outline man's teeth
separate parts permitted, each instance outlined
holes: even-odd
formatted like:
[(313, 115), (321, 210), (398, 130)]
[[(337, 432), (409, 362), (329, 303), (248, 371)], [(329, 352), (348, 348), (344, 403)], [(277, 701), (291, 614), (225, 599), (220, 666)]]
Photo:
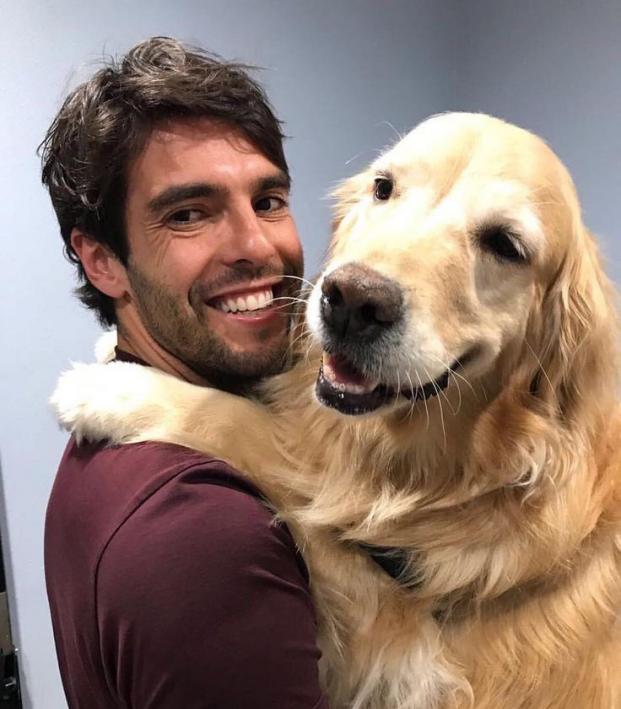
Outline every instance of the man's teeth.
[(273, 293), (271, 289), (267, 289), (264, 291), (246, 296), (230, 297), (217, 302), (217, 308), (224, 312), (233, 312), (256, 311), (267, 307), (273, 303)]

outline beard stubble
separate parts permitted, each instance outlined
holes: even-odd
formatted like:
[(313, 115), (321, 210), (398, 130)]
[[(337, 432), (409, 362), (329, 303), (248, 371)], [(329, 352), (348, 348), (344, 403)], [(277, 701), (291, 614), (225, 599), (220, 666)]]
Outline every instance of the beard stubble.
[[(191, 288), (187, 302), (190, 308), (184, 308), (178, 296), (171, 292), (162, 284), (153, 281), (132, 264), (130, 259), (127, 270), (139, 315), (150, 336), (163, 348), (215, 387), (236, 393), (245, 393), (263, 378), (280, 373), (288, 367), (289, 337), (293, 317), (288, 308), (283, 309), (283, 335), (274, 342), (267, 342), (262, 351), (251, 353), (235, 352), (220, 335), (210, 330), (207, 321), (208, 308), (201, 294), (201, 289), (196, 285)], [(227, 282), (232, 283), (248, 279), (249, 275), (258, 278), (276, 274), (255, 269), (252, 274), (245, 270), (231, 274)], [(289, 267), (285, 275), (295, 274), (297, 268)]]

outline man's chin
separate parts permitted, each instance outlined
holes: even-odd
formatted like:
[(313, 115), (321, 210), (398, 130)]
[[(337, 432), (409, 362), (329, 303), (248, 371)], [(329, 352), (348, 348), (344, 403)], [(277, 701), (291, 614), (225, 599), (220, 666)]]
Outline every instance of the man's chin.
[[(289, 366), (288, 347), (284, 346), (258, 352), (254, 350), (236, 351), (227, 348), (221, 345), (216, 350), (212, 349), (208, 352), (206, 357), (195, 357), (181, 356), (182, 360), (203, 379), (213, 386), (228, 391), (236, 393), (243, 393), (248, 391), (265, 378), (276, 375), (284, 371)], [(218, 357), (213, 357), (217, 350)]]
[(280, 320), (277, 327), (255, 329), (231, 327), (219, 317), (208, 317), (203, 316), (198, 322), (182, 321), (177, 317), (175, 328), (170, 330), (159, 321), (150, 330), (151, 336), (167, 351), (212, 386), (233, 392), (246, 392), (263, 379), (281, 372), (287, 367), (289, 348), (289, 335), (287, 325)]

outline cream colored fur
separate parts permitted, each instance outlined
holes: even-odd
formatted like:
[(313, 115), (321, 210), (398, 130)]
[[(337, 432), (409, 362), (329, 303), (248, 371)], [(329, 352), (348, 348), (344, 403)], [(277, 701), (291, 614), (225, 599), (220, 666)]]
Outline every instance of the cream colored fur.
[[(427, 120), (371, 166), (339, 188), (334, 237), (325, 272), (352, 261), (368, 265), (398, 282), (406, 292), (407, 329), (386, 357), (382, 377), (388, 383), (429, 382), (473, 344), (479, 353), (438, 397), (412, 405), (403, 398), (366, 417), (346, 417), (319, 405), (312, 394), (320, 357), (319, 282), (309, 298), (307, 334), (298, 342), (304, 355), (292, 370), (267, 382), (261, 402), (187, 384), (155, 370), (125, 363), (77, 365), (61, 378), (54, 400), (61, 422), (78, 436), (120, 443), (143, 440), (172, 441), (223, 457), (256, 481), (290, 525), (309, 566), (318, 613), (323, 674), (333, 707), (362, 709), (618, 709), (621, 705), (621, 642), (618, 615), (621, 608), (621, 417), (618, 399), (618, 333), (611, 289), (601, 268), (595, 244), (582, 223), (578, 201), (568, 172), (543, 142), (531, 134), (488, 116), (452, 113)], [(492, 218), (510, 224), (531, 256), (527, 264), (506, 265), (477, 248), (475, 226)], [(386, 575), (354, 542), (401, 547), (412, 551), (412, 568), (422, 581), (418, 587), (401, 586)], [(395, 177), (396, 195), (386, 203), (373, 203), (373, 177), (388, 170)]]

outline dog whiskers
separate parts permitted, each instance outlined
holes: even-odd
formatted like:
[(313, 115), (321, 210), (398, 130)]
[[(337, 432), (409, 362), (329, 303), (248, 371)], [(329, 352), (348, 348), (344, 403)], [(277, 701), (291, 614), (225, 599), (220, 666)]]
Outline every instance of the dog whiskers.
[[(286, 312), (287, 308), (293, 305), (300, 304), (305, 305), (306, 301), (302, 299), (297, 298), (288, 296), (280, 296), (282, 297), (273, 298), (271, 302), (272, 304), (278, 301), (286, 301), (282, 304), (274, 307), (273, 309), (281, 311)], [(292, 308), (290, 315), (295, 315), (298, 311)]]
[(438, 387), (436, 384), (435, 386), (439, 396), (442, 396), (447, 403), (452, 415), (454, 416), (459, 412), (454, 409), (450, 400), (444, 388)]
[[(431, 355), (437, 362), (441, 364), (443, 368), (449, 372), (449, 376), (453, 376), (459, 397), (457, 408), (456, 410), (453, 408), (448, 397), (445, 392), (443, 392), (445, 398), (451, 409), (452, 414), (455, 416), (460, 412), (462, 404), (462, 395), (460, 387), (458, 382), (455, 376), (457, 373), (451, 368), (449, 364), (437, 356)], [(466, 381), (462, 376), (461, 378)]]
[[(429, 409), (426, 397), (424, 397), (423, 400), (426, 412), (426, 421), (427, 419), (426, 427), (426, 431), (428, 431), (430, 426), (430, 416)], [(423, 383), (417, 370), (416, 374), (421, 390), (423, 389)], [(408, 376), (409, 378), (409, 373)]]
[[(434, 379), (434, 387), (437, 394), (443, 396), (453, 416), (457, 415), (458, 411), (454, 409), (446, 393), (443, 388), (439, 388), (436, 384)], [(440, 358), (436, 356), (430, 355), (439, 363), (440, 363), (445, 370), (451, 371), (450, 366)], [(428, 378), (429, 378), (429, 373), (425, 370)], [(459, 392), (460, 395), (460, 404), (461, 402), (461, 392)]]
[[(462, 375), (457, 371), (451, 369), (451, 374), (455, 377), (459, 378), (462, 381), (467, 385), (474, 396), (477, 397), (476, 391), (472, 385), (467, 378)], [(460, 359), (455, 359), (457, 364), (461, 365)], [(447, 364), (447, 368), (449, 368)]]
[(290, 303), (299, 303), (304, 305), (306, 304), (306, 300), (297, 297), (291, 296), (279, 296), (271, 300), (272, 303), (278, 301), (286, 301)]
[[(446, 430), (445, 426), (444, 415), (441, 398), (437, 397), (443, 435), (443, 439), (444, 443), (443, 450), (446, 454), (447, 444)], [(433, 386), (436, 391), (436, 394), (440, 392), (437, 385), (430, 375), (426, 368), (424, 368), (427, 379), (432, 382)]]
[(286, 278), (300, 281), (312, 289), (314, 287), (314, 283), (307, 279), (306, 278), (292, 275), (283, 275), (283, 278)]
[(345, 166), (349, 166), (350, 164), (356, 160), (366, 152), (367, 151), (360, 151), (352, 157), (348, 159), (345, 163)]
[(294, 348), (295, 348), (298, 342), (306, 340), (306, 344), (304, 353), (299, 352), (301, 357), (305, 362), (309, 361), (311, 352), (313, 347), (313, 341), (308, 335), (307, 331), (303, 328), (301, 328), (301, 332), (292, 339), (289, 343), (287, 349), (287, 354), (295, 354)]
[(404, 138), (405, 134), (403, 134), (397, 130), (395, 126), (389, 121), (387, 120), (382, 120), (378, 125), (380, 126), (385, 125), (389, 127), (395, 134), (397, 141), (401, 141)]
[(451, 372), (450, 376), (452, 377), (454, 382), (457, 389), (458, 395), (459, 396), (457, 408), (457, 414), (461, 411), (462, 403), (462, 395), (460, 386), (459, 382), (452, 371)]
[(399, 371), (397, 369), (397, 386), (395, 392), (394, 398), (394, 402), (396, 405), (398, 401), (401, 394), (401, 390), (400, 375)]
[[(409, 383), (411, 393), (409, 411), (408, 409), (407, 417), (411, 417), (413, 415), (416, 405), (415, 388), (411, 379), (409, 372), (405, 372)], [(427, 427), (429, 424), (428, 415), (427, 417)]]
[(288, 352), (293, 351), (294, 348), (297, 344), (299, 342), (305, 337), (306, 333), (302, 332), (293, 338), (289, 343), (287, 348)]
[(529, 342), (525, 338), (525, 343), (533, 356), (537, 362), (542, 373), (550, 387), (551, 391), (555, 390), (552, 383), (544, 367), (543, 366), (541, 361), (532, 347)]

